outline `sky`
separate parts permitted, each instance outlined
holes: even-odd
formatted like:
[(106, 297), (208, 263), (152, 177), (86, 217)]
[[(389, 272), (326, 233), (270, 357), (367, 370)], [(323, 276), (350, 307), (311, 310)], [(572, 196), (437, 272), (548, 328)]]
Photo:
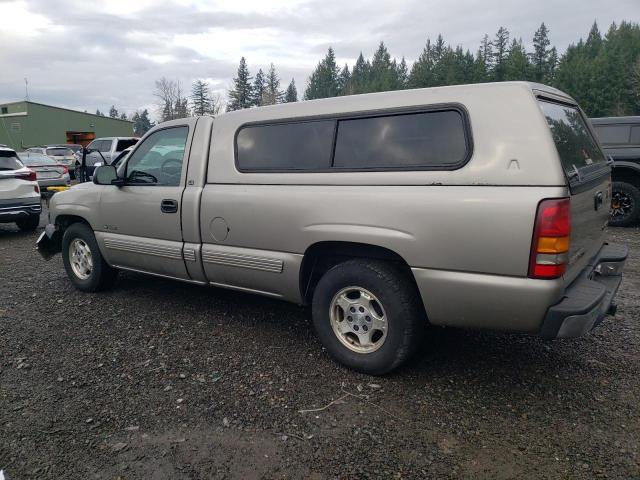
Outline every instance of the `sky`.
[(180, 82), (187, 94), (195, 78), (209, 82), (213, 90), (224, 95), (231, 85), (241, 56), (245, 56), (252, 76), (261, 68), (266, 71), (272, 61), (280, 75), (283, 89), (294, 78), (301, 97), (309, 74), (330, 46), (334, 47), (339, 64), (352, 65), (360, 52), (370, 58), (381, 40), (385, 42), (392, 56), (413, 61), (418, 57), (427, 39), (442, 34), (446, 42), (475, 52), (485, 32), (492, 37), (501, 25), (529, 46), (534, 33), (543, 20), (550, 30), (550, 39), (561, 51), (587, 34), (593, 22), (597, 21), (603, 33), (613, 21), (640, 21), (640, 0), (383, 0), (232, 0), (0, 0), (0, 103), (25, 99), (25, 77), (28, 81), (29, 98), (33, 101), (93, 112), (98, 109), (104, 112), (112, 105), (130, 115), (137, 109), (146, 108), (155, 116), (154, 82), (163, 76)]

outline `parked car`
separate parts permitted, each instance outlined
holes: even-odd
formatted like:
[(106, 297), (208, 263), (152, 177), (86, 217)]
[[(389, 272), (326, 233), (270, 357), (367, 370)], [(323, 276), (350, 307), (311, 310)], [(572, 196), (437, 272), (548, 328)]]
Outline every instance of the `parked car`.
[[(136, 137), (106, 137), (102, 138), (98, 138), (91, 142), (87, 147), (88, 150), (94, 150), (86, 156), (87, 173), (92, 176), (96, 166), (102, 165), (106, 162), (108, 164), (117, 157), (120, 152), (137, 143), (139, 139)], [(76, 169), (80, 168), (80, 162), (76, 162)]]
[(47, 156), (39, 153), (31, 152), (21, 152), (17, 155), (24, 165), (36, 172), (37, 180), (42, 192), (47, 191), (48, 187), (70, 186), (71, 181), (68, 166), (57, 164), (54, 160)]
[(591, 121), (605, 153), (614, 161), (612, 176), (613, 181), (610, 225), (621, 226), (630, 226), (640, 221), (640, 116), (632, 116), (630, 117), (614, 117), (592, 118)]
[(26, 149), (26, 152), (37, 153), (48, 156), (58, 164), (65, 166), (72, 170), (75, 162), (75, 157), (73, 151), (69, 148), (65, 146), (44, 146), (42, 147), (33, 147)]
[(198, 284), (225, 287), (311, 305), (315, 329), (326, 350), (342, 364), (369, 374), (383, 374), (401, 365), (419, 346), (427, 324), (521, 332), (552, 338), (576, 337), (590, 331), (615, 309), (614, 301), (628, 249), (605, 241), (611, 169), (584, 114), (573, 99), (561, 91), (538, 84), (507, 82), (378, 93), (286, 104), (163, 123), (149, 131), (120, 166), (99, 166), (90, 185), (77, 186), (52, 198), (49, 224), (37, 245), (45, 259), (60, 251), (68, 277), (78, 290), (91, 292), (111, 287), (120, 268)]
[(36, 173), (24, 166), (13, 149), (5, 147), (0, 147), (0, 223), (16, 223), (20, 231), (34, 231), (39, 223), (41, 208), (40, 190), (36, 178)]

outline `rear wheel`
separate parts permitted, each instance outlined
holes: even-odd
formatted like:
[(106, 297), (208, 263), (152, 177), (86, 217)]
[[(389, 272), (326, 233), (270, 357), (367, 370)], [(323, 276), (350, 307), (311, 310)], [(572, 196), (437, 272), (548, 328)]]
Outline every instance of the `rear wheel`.
[(68, 277), (77, 289), (87, 292), (94, 292), (106, 289), (112, 286), (116, 279), (118, 271), (107, 264), (102, 256), (93, 232), (88, 225), (81, 223), (75, 223), (65, 231), (62, 242), (62, 249), (63, 261)]
[(364, 259), (353, 259), (331, 268), (320, 280), (313, 295), (313, 319), (315, 328), (320, 340), (331, 356), (339, 362), (353, 369), (367, 374), (380, 375), (395, 369), (408, 359), (420, 343), (426, 319), (418, 292), (406, 273), (393, 264), (381, 261)]
[(640, 205), (640, 190), (630, 183), (619, 181), (612, 183), (612, 198), (610, 214), (609, 225), (625, 227), (633, 224), (638, 220)]
[(31, 215), (26, 218), (15, 221), (20, 231), (27, 232), (32, 232), (36, 230), (39, 224), (40, 220), (40, 215)]

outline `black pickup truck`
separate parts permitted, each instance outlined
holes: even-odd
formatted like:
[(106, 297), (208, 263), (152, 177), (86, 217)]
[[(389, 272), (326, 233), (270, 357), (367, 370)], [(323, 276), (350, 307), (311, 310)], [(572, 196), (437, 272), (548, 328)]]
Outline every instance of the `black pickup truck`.
[(637, 223), (640, 218), (640, 116), (628, 116), (626, 117), (612, 117), (592, 118), (591, 122), (603, 147), (605, 153), (614, 160), (612, 176), (613, 183), (612, 188), (611, 216), (608, 224), (615, 226), (629, 226)]

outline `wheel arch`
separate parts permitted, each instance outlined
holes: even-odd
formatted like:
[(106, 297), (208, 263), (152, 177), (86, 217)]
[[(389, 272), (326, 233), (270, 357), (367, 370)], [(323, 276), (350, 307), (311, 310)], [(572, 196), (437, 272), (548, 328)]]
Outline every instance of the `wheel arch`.
[(612, 170), (612, 181), (622, 182), (626, 182), (631, 184), (640, 189), (640, 165), (635, 163), (630, 162), (618, 163), (617, 161)]
[(299, 275), (299, 285), (301, 297), (304, 304), (310, 304), (316, 286), (321, 276), (334, 266), (347, 260), (356, 258), (384, 260), (396, 264), (408, 277), (418, 290), (416, 282), (409, 265), (401, 255), (391, 249), (374, 244), (345, 241), (319, 241), (309, 246), (304, 253)]

